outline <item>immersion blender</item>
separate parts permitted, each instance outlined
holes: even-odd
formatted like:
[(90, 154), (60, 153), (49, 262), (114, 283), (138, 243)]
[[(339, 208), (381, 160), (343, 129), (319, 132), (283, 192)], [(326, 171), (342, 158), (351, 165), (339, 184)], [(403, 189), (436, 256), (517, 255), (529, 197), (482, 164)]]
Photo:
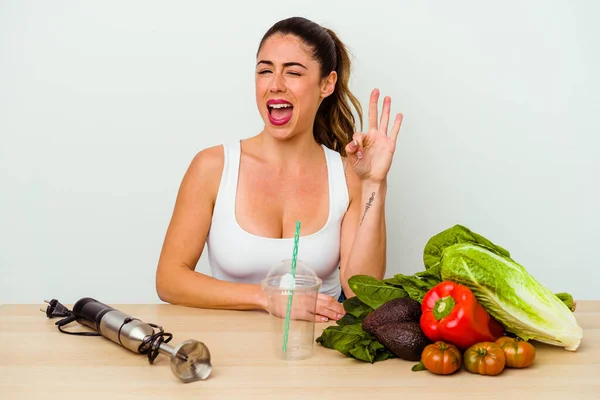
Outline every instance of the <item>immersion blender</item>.
[[(138, 354), (147, 354), (151, 364), (160, 352), (170, 358), (170, 366), (173, 374), (186, 383), (206, 379), (210, 375), (212, 368), (209, 349), (203, 343), (193, 339), (187, 340), (174, 347), (166, 343), (172, 339), (172, 334), (164, 332), (162, 327), (141, 321), (92, 298), (87, 297), (79, 300), (74, 304), (72, 313), (54, 299), (47, 304), (54, 309), (64, 308), (66, 318), (57, 322), (61, 332), (73, 334), (80, 333), (66, 331), (60, 328), (74, 320), (94, 330), (100, 335)], [(159, 332), (155, 332), (154, 328), (159, 328)], [(50, 318), (49, 311), (45, 311)]]

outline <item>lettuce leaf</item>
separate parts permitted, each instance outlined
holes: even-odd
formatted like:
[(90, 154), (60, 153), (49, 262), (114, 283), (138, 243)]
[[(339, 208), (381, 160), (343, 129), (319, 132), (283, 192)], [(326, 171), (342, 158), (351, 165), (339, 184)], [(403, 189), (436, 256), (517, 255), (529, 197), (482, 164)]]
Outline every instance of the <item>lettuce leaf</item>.
[(570, 308), (566, 303), (570, 296), (561, 295), (563, 299), (554, 294), (526, 271), (524, 267), (505, 255), (478, 244), (464, 243), (446, 247), (443, 251), (441, 261), (441, 276), (443, 280), (449, 280), (469, 287), (487, 312), (504, 325), (507, 331), (511, 332), (525, 340), (531, 339), (553, 345), (561, 346), (570, 351), (575, 351), (579, 346), (582, 339), (583, 332)]
[(374, 310), (371, 307), (360, 301), (358, 297), (354, 296), (344, 300), (343, 306), (347, 314), (353, 316), (362, 321), (362, 319), (368, 315), (368, 314)]
[(389, 358), (395, 358), (394, 354), (387, 349), (372, 335), (363, 330), (360, 323), (355, 325), (330, 326), (324, 329), (322, 333), (316, 340), (316, 342), (327, 348), (336, 350), (348, 357), (367, 362), (372, 363), (385, 360)]
[(376, 309), (384, 303), (390, 300), (401, 297), (407, 297), (408, 295), (406, 291), (401, 288), (390, 285), (383, 281), (367, 275), (356, 275), (349, 278), (348, 283), (351, 289), (361, 302), (369, 306), (373, 309)]
[(456, 244), (466, 243), (475, 244), (497, 254), (510, 258), (509, 251), (498, 245), (493, 243), (486, 238), (472, 231), (464, 226), (458, 224), (431, 237), (424, 247), (423, 259), (426, 269), (433, 268), (439, 266), (443, 253), (446, 248)]
[(409, 297), (421, 303), (425, 295), (432, 287), (441, 282), (441, 280), (437, 280), (430, 277), (426, 277), (422, 279), (416, 275), (410, 276), (401, 274), (397, 274), (392, 278), (386, 279), (385, 282), (396, 287), (401, 288), (407, 293)]

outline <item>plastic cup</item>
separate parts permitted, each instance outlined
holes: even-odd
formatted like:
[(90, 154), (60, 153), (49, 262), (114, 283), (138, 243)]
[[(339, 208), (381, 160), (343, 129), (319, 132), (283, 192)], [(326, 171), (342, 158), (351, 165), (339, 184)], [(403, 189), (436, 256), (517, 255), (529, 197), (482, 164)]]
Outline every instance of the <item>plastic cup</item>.
[[(291, 275), (292, 260), (283, 260), (272, 268), (269, 273), (262, 282), (263, 289), (266, 293), (272, 329), (272, 341), (275, 353), (278, 357), (287, 360), (302, 360), (312, 357), (314, 346), (315, 314), (318, 295), (322, 281), (307, 264), (298, 259), (296, 263), (295, 279)], [(287, 345), (284, 351), (286, 317), (289, 295), (292, 295), (291, 302), (289, 325), (287, 331)]]

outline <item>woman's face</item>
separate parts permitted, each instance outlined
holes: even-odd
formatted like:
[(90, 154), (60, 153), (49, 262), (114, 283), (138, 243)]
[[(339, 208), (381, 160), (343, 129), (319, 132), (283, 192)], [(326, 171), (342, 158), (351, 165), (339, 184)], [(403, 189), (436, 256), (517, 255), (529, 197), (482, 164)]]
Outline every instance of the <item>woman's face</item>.
[(281, 139), (286, 139), (296, 135), (308, 132), (312, 135), (314, 119), (322, 99), (331, 94), (335, 86), (336, 75), (334, 71), (325, 79), (321, 79), (320, 64), (309, 55), (307, 47), (296, 36), (275, 34), (265, 41), (258, 54), (257, 60), (255, 85), (257, 106), (265, 125), (266, 131), (275, 137)]

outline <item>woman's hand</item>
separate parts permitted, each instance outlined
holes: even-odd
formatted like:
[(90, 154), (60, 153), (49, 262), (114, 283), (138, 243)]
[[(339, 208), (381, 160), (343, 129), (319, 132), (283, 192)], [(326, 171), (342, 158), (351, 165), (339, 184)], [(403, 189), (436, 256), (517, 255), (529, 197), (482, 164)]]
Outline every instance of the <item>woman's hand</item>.
[(391, 166), (393, 156), (396, 146), (396, 140), (399, 132), (403, 117), (401, 113), (397, 114), (389, 134), (388, 131), (391, 103), (391, 97), (385, 97), (384, 100), (381, 118), (378, 124), (378, 109), (379, 89), (374, 89), (371, 93), (369, 108), (369, 129), (367, 133), (355, 133), (351, 142), (346, 147), (346, 151), (349, 161), (357, 175), (364, 181), (380, 182), (384, 181)]
[(316, 312), (315, 319), (316, 322), (326, 322), (330, 320), (334, 320), (336, 321), (343, 317), (345, 313), (342, 303), (338, 302), (335, 298), (325, 294), (319, 293), (317, 300)]
[[(314, 304), (314, 299), (313, 295), (303, 295), (297, 294), (293, 296), (293, 306), (289, 317), (294, 320), (306, 320), (320, 322), (325, 322), (332, 320), (338, 321), (345, 313), (343, 305), (334, 298), (328, 295), (318, 292), (316, 308), (313, 308)], [(271, 313), (281, 318), (285, 318), (287, 309), (288, 296), (285, 292), (281, 295), (274, 296), (271, 300), (271, 305), (264, 308)]]

